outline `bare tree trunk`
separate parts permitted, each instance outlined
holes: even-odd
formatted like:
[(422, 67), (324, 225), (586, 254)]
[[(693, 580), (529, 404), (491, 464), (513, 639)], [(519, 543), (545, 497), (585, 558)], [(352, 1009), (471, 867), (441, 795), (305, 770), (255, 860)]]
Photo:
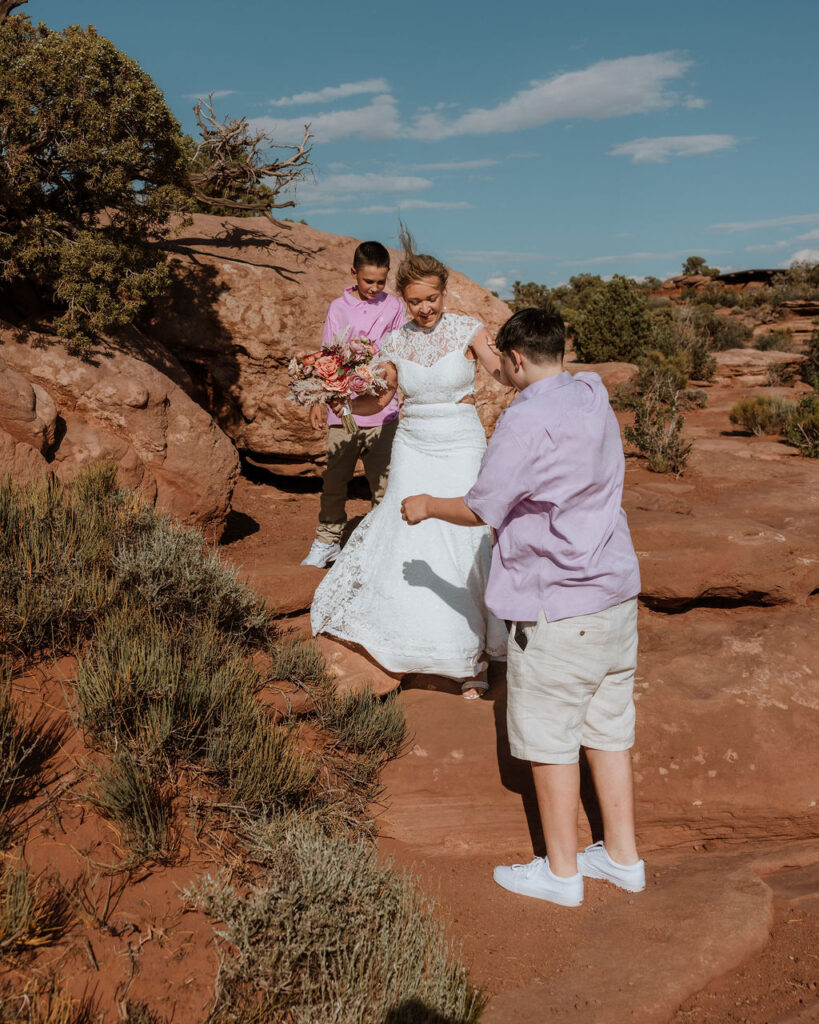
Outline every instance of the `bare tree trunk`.
[(13, 10), (24, 5), (28, 0), (0, 0), (0, 24), (6, 20), (6, 19)]

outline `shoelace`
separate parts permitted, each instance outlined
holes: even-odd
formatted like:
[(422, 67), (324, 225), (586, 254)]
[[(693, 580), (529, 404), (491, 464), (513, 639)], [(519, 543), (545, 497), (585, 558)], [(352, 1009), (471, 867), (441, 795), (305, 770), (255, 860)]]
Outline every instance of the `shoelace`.
[(522, 870), (527, 878), (537, 871), (542, 865), (544, 861), (543, 858), (537, 857), (527, 864), (513, 864), (512, 866), (513, 870)]

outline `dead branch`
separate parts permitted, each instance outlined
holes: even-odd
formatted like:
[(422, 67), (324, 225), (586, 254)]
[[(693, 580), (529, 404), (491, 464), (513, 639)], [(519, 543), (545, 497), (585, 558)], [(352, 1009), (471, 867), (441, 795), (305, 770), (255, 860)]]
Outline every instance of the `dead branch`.
[(5, 21), (13, 10), (24, 5), (28, 0), (0, 0), (0, 24)]
[[(266, 132), (252, 130), (246, 118), (227, 118), (220, 122), (215, 115), (212, 94), (206, 100), (199, 100), (193, 109), (201, 136), (194, 158), (189, 178), (196, 199), (205, 205), (245, 213), (259, 213), (278, 225), (271, 210), (295, 207), (295, 200), (278, 198), (307, 176), (311, 168), (311, 133), (309, 125), (305, 125), (303, 138), (297, 146), (276, 144)], [(288, 151), (288, 155), (271, 160), (264, 155), (275, 149)]]

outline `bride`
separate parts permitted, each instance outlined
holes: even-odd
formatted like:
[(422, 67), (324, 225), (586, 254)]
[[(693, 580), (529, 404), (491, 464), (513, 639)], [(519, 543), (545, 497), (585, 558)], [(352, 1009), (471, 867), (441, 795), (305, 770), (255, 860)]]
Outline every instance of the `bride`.
[(352, 403), (353, 413), (371, 415), (388, 404), (399, 387), (405, 399), (393, 446), (388, 485), (382, 502), (362, 521), (316, 591), (311, 610), (312, 634), (324, 633), (361, 646), (389, 672), (435, 674), (461, 681), (464, 697), (477, 697), (488, 685), (477, 677), (487, 665), (482, 657), (505, 658), (506, 634), (505, 627), (486, 610), (483, 599), (492, 554), (489, 528), (467, 531), (432, 518), (411, 528), (401, 520), (401, 499), (420, 491), (455, 497), (467, 492), (475, 481), (487, 441), (473, 402), (476, 360), (498, 379), (499, 359), (491, 349), (489, 333), (476, 319), (444, 312), (448, 269), (434, 257), (415, 253), (411, 235), (402, 231), (405, 256), (397, 271), (396, 285), (405, 302), (410, 321), (384, 339), (377, 361), (389, 386), (378, 398), (364, 397)]

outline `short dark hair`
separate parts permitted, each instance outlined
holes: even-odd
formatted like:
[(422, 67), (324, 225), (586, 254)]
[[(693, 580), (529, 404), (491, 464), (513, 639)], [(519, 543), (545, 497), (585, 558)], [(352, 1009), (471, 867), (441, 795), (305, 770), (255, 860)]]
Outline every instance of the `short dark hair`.
[(565, 324), (561, 315), (554, 310), (546, 310), (532, 307), (520, 310), (504, 323), (496, 337), (495, 346), (498, 351), (505, 352), (515, 349), (535, 362), (558, 361), (562, 359), (565, 349)]
[(380, 268), (390, 268), (390, 258), (388, 250), (379, 241), (366, 241), (358, 244), (353, 257), (353, 267), (358, 270), (365, 266), (372, 266)]

